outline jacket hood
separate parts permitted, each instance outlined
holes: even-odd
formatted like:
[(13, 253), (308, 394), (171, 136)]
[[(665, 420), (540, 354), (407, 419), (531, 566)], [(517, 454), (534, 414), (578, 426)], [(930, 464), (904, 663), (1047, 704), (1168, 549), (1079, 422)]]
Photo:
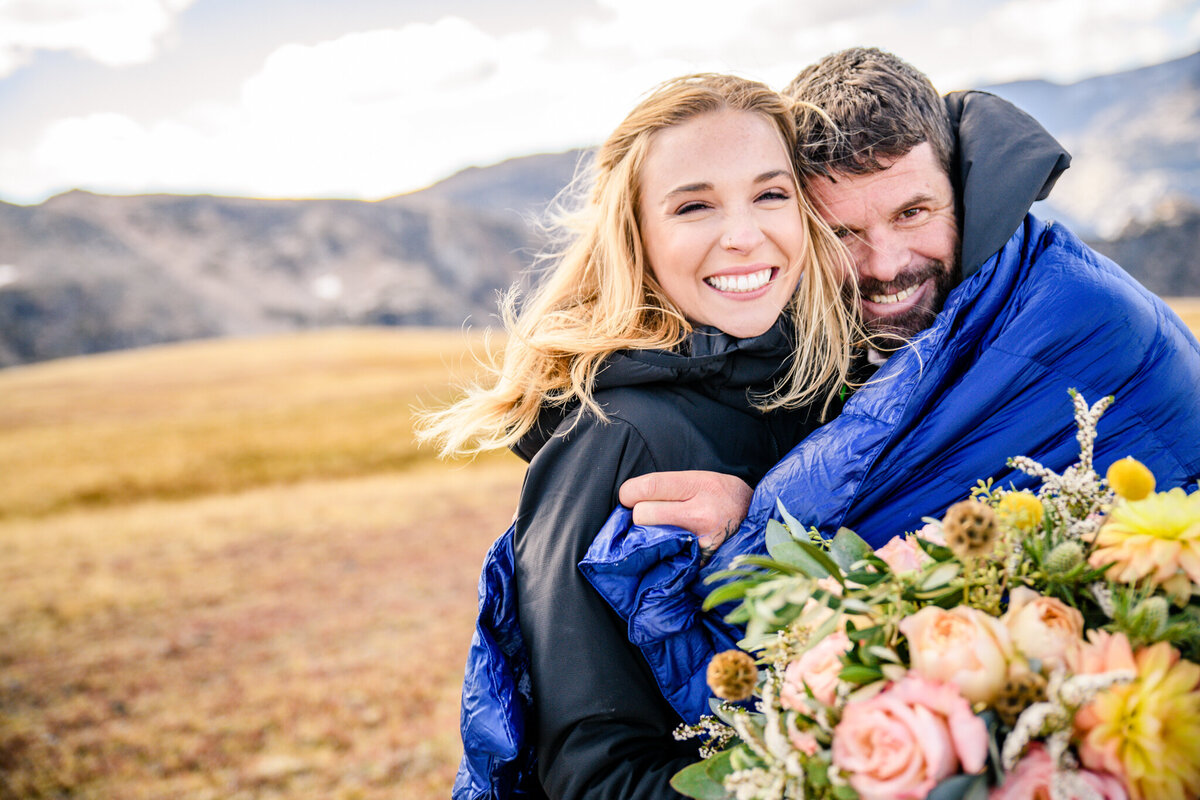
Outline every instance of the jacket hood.
[[(790, 322), (784, 314), (770, 330), (758, 337), (739, 339), (710, 326), (698, 326), (675, 350), (621, 350), (607, 358), (596, 378), (595, 391), (656, 384), (702, 384), (704, 391), (730, 404), (750, 405), (749, 392), (771, 390), (775, 381), (784, 376), (794, 348)], [(511, 450), (529, 462), (579, 404), (544, 405), (537, 423)]]
[(962, 245), (960, 260), (964, 279), (971, 276), (992, 256), (998, 252), (1018, 229), (1034, 201), (1046, 199), (1060, 175), (1069, 167), (1071, 156), (1036, 120), (1006, 100), (983, 91), (962, 91), (946, 95), (945, 101), (952, 125), (956, 132), (955, 173), (952, 177), (955, 186)]

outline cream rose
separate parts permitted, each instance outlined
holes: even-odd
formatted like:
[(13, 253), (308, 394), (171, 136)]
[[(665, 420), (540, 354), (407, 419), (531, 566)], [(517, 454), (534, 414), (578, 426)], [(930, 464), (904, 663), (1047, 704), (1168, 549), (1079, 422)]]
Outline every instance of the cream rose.
[(971, 607), (959, 606), (949, 610), (928, 606), (900, 622), (899, 628), (908, 640), (912, 671), (928, 679), (953, 683), (970, 702), (990, 703), (1003, 688), (1012, 651), (1009, 634), (999, 620)]
[(984, 723), (972, 713), (968, 703), (953, 686), (908, 676), (870, 699), (847, 704), (841, 720), (834, 730), (832, 753), (833, 763), (848, 774), (849, 782), (863, 800), (894, 800), (898, 798), (924, 798), (937, 783), (960, 770), (975, 774), (983, 768), (987, 752), (987, 732)]
[(1081, 613), (1058, 599), (1044, 596), (1026, 587), (1018, 587), (1010, 593), (1009, 608), (1002, 620), (1010, 635), (1013, 644), (1025, 657), (1041, 661), (1044, 671), (1048, 672), (1065, 665), (1066, 653), (1082, 644), (1084, 621)]

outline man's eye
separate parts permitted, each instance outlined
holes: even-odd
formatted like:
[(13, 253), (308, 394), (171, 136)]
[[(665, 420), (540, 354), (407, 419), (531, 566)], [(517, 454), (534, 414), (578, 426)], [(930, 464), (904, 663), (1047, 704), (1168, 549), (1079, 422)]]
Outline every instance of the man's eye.
[(918, 207), (916, 208), (911, 208), (903, 210), (899, 215), (901, 219), (911, 219), (919, 215), (924, 209)]

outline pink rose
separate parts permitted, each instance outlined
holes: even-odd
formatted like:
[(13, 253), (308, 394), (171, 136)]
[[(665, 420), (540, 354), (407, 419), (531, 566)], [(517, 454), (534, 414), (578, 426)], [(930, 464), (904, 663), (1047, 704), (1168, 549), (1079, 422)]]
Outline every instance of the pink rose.
[(895, 536), (886, 544), (874, 552), (877, 556), (887, 563), (893, 573), (899, 574), (920, 569), (930, 558), (919, 548), (914, 539), (904, 536)]
[(833, 764), (848, 773), (849, 782), (863, 800), (923, 799), (938, 782), (962, 769), (972, 774), (981, 771), (986, 760), (988, 741), (986, 728), (982, 720), (973, 714), (968, 703), (952, 685), (928, 681), (910, 675), (870, 699), (847, 704), (842, 719), (835, 729), (832, 751)]
[(1002, 619), (1017, 649), (1028, 658), (1036, 658), (1042, 662), (1044, 670), (1048, 672), (1065, 665), (1066, 653), (1082, 644), (1084, 621), (1080, 612), (1057, 599), (1044, 596), (1026, 587), (1019, 587), (1011, 591), (1009, 608)]
[[(1007, 775), (1003, 784), (990, 791), (989, 800), (1051, 800), (1051, 781), (1056, 770), (1055, 765), (1041, 744), (1036, 743), (1031, 746), (1026, 754)], [(1094, 797), (1104, 800), (1127, 800), (1127, 794), (1120, 781), (1110, 775), (1080, 769), (1076, 774), (1080, 783), (1095, 793)], [(1078, 797), (1073, 793), (1068, 796), (1074, 800)]]
[(954, 683), (970, 702), (991, 703), (1004, 685), (1012, 649), (1008, 632), (998, 619), (971, 607), (959, 606), (949, 610), (928, 606), (901, 621), (898, 627), (908, 640), (912, 671), (930, 680)]
[(801, 731), (795, 728), (788, 728), (788, 737), (793, 746), (799, 751), (807, 755), (812, 756), (816, 754), (820, 748), (819, 744), (815, 736), (811, 732)]
[(790, 709), (807, 712), (805, 685), (810, 689), (816, 700), (826, 705), (832, 705), (836, 696), (839, 674), (843, 666), (839, 657), (851, 649), (852, 643), (844, 631), (836, 631), (808, 650), (799, 658), (789, 663), (785, 671), (783, 686), (780, 695), (781, 704)]

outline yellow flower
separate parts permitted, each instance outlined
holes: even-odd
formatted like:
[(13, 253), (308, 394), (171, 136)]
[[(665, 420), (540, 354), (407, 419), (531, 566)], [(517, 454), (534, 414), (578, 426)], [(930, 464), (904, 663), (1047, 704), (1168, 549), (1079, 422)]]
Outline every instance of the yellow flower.
[(1130, 456), (1115, 462), (1107, 469), (1106, 478), (1111, 488), (1121, 497), (1130, 501), (1142, 500), (1153, 492), (1156, 484), (1154, 475), (1145, 465)]
[(1081, 761), (1090, 769), (1106, 771), (1123, 779), (1131, 800), (1183, 800), (1200, 797), (1200, 666), (1185, 660), (1167, 643), (1161, 642), (1134, 654), (1138, 676), (1133, 682), (1114, 686), (1102, 692), (1076, 715), (1076, 726), (1083, 736), (1079, 749)]
[(1005, 492), (996, 507), (997, 514), (1002, 522), (1018, 530), (1025, 532), (1033, 531), (1041, 525), (1044, 515), (1044, 509), (1041, 501), (1034, 495), (1027, 491)]
[(1153, 494), (1143, 500), (1118, 502), (1105, 523), (1095, 536), (1096, 547), (1088, 561), (1096, 567), (1111, 563), (1116, 565), (1107, 574), (1116, 581), (1133, 583), (1146, 579), (1158, 586), (1163, 586), (1178, 600), (1185, 600), (1200, 583), (1200, 492), (1189, 495), (1178, 487), (1168, 492)]

